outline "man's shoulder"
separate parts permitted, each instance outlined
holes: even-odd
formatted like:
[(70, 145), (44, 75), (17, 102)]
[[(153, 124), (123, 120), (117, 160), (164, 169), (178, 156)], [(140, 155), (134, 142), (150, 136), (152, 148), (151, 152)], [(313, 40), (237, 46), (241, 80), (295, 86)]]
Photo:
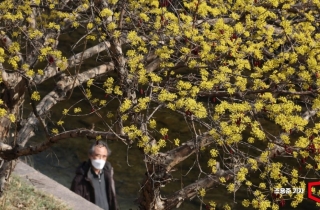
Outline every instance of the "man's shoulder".
[(113, 168), (110, 162), (106, 161), (104, 168), (104, 170), (111, 171)]
[(89, 161), (85, 161), (83, 162), (78, 166), (76, 170), (76, 174), (81, 175), (85, 175), (89, 169), (90, 168), (90, 164)]

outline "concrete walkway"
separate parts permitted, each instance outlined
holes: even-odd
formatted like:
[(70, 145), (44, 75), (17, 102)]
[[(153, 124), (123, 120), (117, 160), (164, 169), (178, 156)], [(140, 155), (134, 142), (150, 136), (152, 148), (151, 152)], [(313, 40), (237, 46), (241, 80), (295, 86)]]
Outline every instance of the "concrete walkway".
[(63, 202), (71, 208), (75, 210), (101, 210), (101, 208), (97, 206), (78, 195), (74, 193), (67, 188), (61, 185), (55, 181), (44, 175), (25, 163), (18, 161), (18, 162), (13, 173), (19, 177), (24, 180), (38, 190), (48, 194), (52, 195)]

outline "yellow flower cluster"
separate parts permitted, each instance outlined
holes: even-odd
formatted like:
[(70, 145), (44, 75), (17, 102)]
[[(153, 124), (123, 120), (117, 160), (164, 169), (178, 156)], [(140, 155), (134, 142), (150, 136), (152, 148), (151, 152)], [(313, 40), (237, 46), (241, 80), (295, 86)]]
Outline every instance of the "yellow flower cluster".
[(172, 53), (173, 55), (174, 51), (175, 50), (170, 49), (166, 46), (161, 47), (163, 48), (158, 48), (155, 52), (155, 54), (159, 56), (160, 59), (169, 59)]
[(131, 100), (127, 99), (125, 99), (122, 103), (120, 107), (120, 112), (122, 113), (130, 109), (132, 104)]
[(69, 110), (68, 109), (64, 109), (62, 113), (64, 114), (62, 115), (67, 115)]
[(234, 183), (230, 183), (229, 185), (228, 183), (227, 189), (229, 193), (230, 193), (234, 192), (235, 188), (235, 184)]
[(54, 128), (50, 131), (54, 134), (58, 134), (59, 132), (57, 128)]
[(9, 114), (8, 117), (13, 124), (16, 120), (16, 118), (14, 114)]
[(257, 122), (255, 122), (251, 124), (252, 129), (251, 133), (257, 138), (260, 140), (265, 140), (266, 136), (264, 132), (260, 129), (260, 124)]
[(108, 17), (112, 16), (113, 12), (109, 9), (108, 8), (104, 8), (100, 13), (100, 16), (103, 17)]
[(86, 99), (90, 99), (92, 96), (91, 90), (88, 88), (85, 90), (85, 96), (88, 98)]
[(34, 91), (31, 96), (31, 99), (37, 101), (41, 100), (40, 99), (40, 95), (38, 91)]
[(105, 106), (107, 102), (106, 100), (100, 100), (99, 105), (101, 106)]
[(207, 111), (206, 109), (201, 102), (197, 102), (194, 98), (181, 98), (176, 101), (176, 107), (180, 109), (180, 108), (184, 108), (187, 112), (187, 110), (193, 113), (194, 115), (195, 116), (199, 118), (203, 118), (207, 117)]
[(86, 38), (88, 40), (94, 40), (92, 41), (96, 40), (96, 36), (91, 34), (92, 35), (87, 35)]
[(215, 167), (217, 162), (215, 159), (210, 158), (208, 161), (208, 167)]
[(112, 31), (117, 28), (117, 27), (116, 23), (112, 22), (107, 25), (107, 29), (110, 31)]
[(104, 91), (108, 94), (111, 94), (113, 90), (113, 87), (112, 89), (114, 80), (112, 77), (108, 77), (106, 81), (104, 82), (103, 87), (107, 88), (106, 89), (106, 91)]
[(142, 135), (140, 140), (137, 145), (137, 146), (141, 148), (146, 147), (149, 141), (149, 137), (145, 135)]
[(204, 197), (206, 193), (206, 190), (203, 188), (202, 187), (199, 191), (199, 195), (202, 197)]
[(53, 22), (50, 22), (47, 26), (47, 28), (53, 29), (60, 30), (60, 25), (57, 24)]
[(244, 167), (241, 167), (239, 171), (237, 173), (237, 180), (241, 182), (246, 180), (246, 176), (248, 172), (248, 169)]
[(89, 22), (87, 25), (87, 29), (89, 30), (93, 28), (94, 26), (92, 22)]
[[(136, 71), (138, 68), (139, 72), (139, 76), (145, 78), (147, 74), (146, 70), (144, 68), (143, 64), (141, 62), (143, 59), (143, 55), (139, 54), (137, 54), (135, 50), (131, 50), (133, 51), (128, 52), (131, 57), (130, 58), (128, 61), (128, 64), (130, 68), (130, 72), (132, 73)], [(154, 73), (153, 75), (155, 75)]]
[(149, 122), (149, 124), (150, 128), (155, 129), (156, 127), (156, 121), (153, 119), (152, 118)]
[(3, 19), (10, 20), (13, 22), (18, 20), (22, 20), (24, 18), (22, 13), (19, 11), (15, 14), (13, 14), (9, 12), (6, 12), (2, 17)]
[(180, 142), (181, 141), (177, 138), (173, 140), (175, 141), (174, 142), (175, 146), (179, 146)]
[(5, 109), (1, 108), (0, 109), (0, 117), (4, 117), (7, 113), (7, 111)]
[(211, 148), (210, 153), (212, 157), (217, 157), (219, 153), (218, 150), (214, 149), (212, 149)]
[(279, 180), (280, 179), (281, 171), (282, 164), (278, 162), (277, 163), (273, 163), (271, 164), (270, 173), (270, 177), (275, 180)]
[(29, 29), (28, 34), (29, 34), (29, 38), (32, 39), (36, 38), (37, 39), (43, 36), (43, 33), (40, 31), (36, 29), (35, 30)]
[(179, 91), (183, 90), (187, 90), (191, 89), (192, 86), (190, 82), (186, 82), (181, 80), (180, 81), (179, 80), (177, 84), (177, 88)]
[(290, 115), (280, 114), (275, 117), (275, 123), (279, 125), (287, 132), (288, 132), (292, 129), (295, 128), (301, 131), (305, 129), (303, 128), (307, 125), (308, 121), (304, 119), (300, 116), (294, 115)]
[(245, 207), (249, 207), (250, 203), (251, 202), (247, 199), (246, 199), (242, 201), (242, 205)]
[(147, 75), (151, 78), (152, 83), (153, 82), (156, 82), (157, 83), (161, 82), (162, 78), (156, 74), (152, 72)]
[(30, 69), (26, 71), (26, 75), (30, 78), (34, 76), (35, 72), (31, 69)]
[(0, 47), (0, 62), (4, 62), (4, 58), (5, 54), (4, 49)]
[(78, 23), (80, 22), (74, 21), (72, 23), (72, 27), (77, 28), (78, 28), (80, 24)]
[(87, 82), (87, 87), (90, 87), (93, 83), (94, 79), (89, 79)]
[(123, 128), (123, 130), (128, 136), (130, 140), (134, 140), (135, 138), (143, 136), (142, 135), (142, 131), (138, 129), (137, 128), (136, 126), (132, 125), (129, 127), (127, 126)]
[(78, 113), (82, 111), (80, 107), (76, 107), (75, 109), (74, 107), (74, 113)]
[(253, 170), (257, 170), (258, 169), (258, 165), (256, 160), (252, 158), (250, 158), (247, 160), (250, 165), (251, 163), (251, 169)]
[(60, 120), (57, 122), (57, 125), (62, 126), (64, 123), (64, 121)]
[(161, 148), (166, 146), (166, 141), (164, 139), (160, 139), (158, 142), (158, 147)]
[(120, 90), (120, 86), (115, 86), (114, 89), (114, 94), (122, 96), (121, 95), (124, 93)]
[(172, 101), (176, 99), (177, 97), (177, 95), (173, 93), (168, 92), (166, 89), (162, 89), (159, 95), (158, 96), (159, 101), (163, 102), (168, 101)]
[(260, 157), (260, 161), (264, 163), (266, 163), (269, 159), (269, 151), (265, 151), (261, 153)]
[(115, 115), (111, 112), (108, 112), (107, 114), (107, 118), (111, 118)]
[(8, 61), (9, 65), (10, 63), (14, 70), (15, 68), (15, 71), (18, 67), (18, 63), (16, 62), (20, 61), (20, 60), (19, 56), (15, 55), (17, 56), (10, 57)]
[(160, 131), (159, 131), (162, 136), (163, 136), (167, 135), (168, 131), (168, 129), (166, 128), (161, 128)]
[(138, 101), (139, 102), (134, 109), (135, 112), (139, 112), (143, 110), (147, 109), (148, 103), (150, 102), (150, 98), (148, 97), (144, 97), (146, 98), (139, 98)]
[(144, 43), (142, 39), (140, 38), (142, 37), (139, 37), (136, 31), (130, 31), (127, 36), (127, 38), (132, 44), (134, 46), (138, 45), (139, 43), (143, 45), (144, 45)]

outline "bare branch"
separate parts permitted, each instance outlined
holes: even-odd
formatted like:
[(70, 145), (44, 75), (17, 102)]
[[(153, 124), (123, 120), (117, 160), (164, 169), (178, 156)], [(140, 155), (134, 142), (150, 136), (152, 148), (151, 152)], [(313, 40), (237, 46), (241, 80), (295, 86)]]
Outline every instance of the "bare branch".
[[(109, 48), (110, 47), (110, 43), (108, 42), (102, 42), (100, 43), (90, 48), (89, 48), (83, 52), (81, 52), (73, 56), (68, 59), (68, 68), (70, 68), (76, 65), (80, 62), (81, 56), (83, 53), (83, 57), (81, 58), (85, 59), (89, 58)], [(52, 77), (61, 72), (58, 71), (58, 68), (50, 66), (48, 66), (44, 71), (44, 75), (37, 75), (33, 78), (33, 82), (36, 84), (39, 84), (48, 79)]]
[[(0, 157), (7, 160), (12, 160), (22, 156), (37, 154), (49, 148), (54, 144), (62, 140), (67, 139), (81, 137), (85, 137), (90, 139), (95, 138), (99, 136), (104, 139), (112, 139), (116, 140), (117, 138), (118, 137), (111, 132), (100, 131), (96, 131), (85, 129), (74, 129), (76, 130), (71, 130), (57, 134), (57, 135), (51, 137), (46, 141), (35, 146), (21, 147), (18, 146), (14, 148), (11, 148), (11, 146), (3, 144), (2, 142), (0, 145)], [(126, 138), (126, 136), (121, 136), (122, 138)]]
[[(37, 106), (37, 110), (40, 117), (41, 116), (48, 112), (52, 107), (60, 101), (64, 100), (68, 91), (72, 88), (74, 80), (74, 76), (72, 77), (68, 76), (60, 78), (62, 79), (57, 83), (57, 87), (47, 95), (43, 98)], [(97, 78), (95, 77), (101, 76), (114, 69), (113, 62), (109, 64), (104, 64), (84, 72), (78, 75), (75, 81), (75, 87), (87, 81), (92, 78)], [(17, 141), (20, 146), (23, 147), (29, 139), (31, 137), (34, 135), (34, 129), (37, 125), (38, 121), (35, 115), (33, 113), (29, 115), (27, 122), (18, 133), (18, 137)]]

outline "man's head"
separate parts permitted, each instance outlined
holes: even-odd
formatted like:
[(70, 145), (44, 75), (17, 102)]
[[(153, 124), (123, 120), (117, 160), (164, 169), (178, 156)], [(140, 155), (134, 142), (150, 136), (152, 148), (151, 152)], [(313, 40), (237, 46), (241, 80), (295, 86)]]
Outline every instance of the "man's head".
[(91, 161), (92, 165), (95, 169), (99, 169), (99, 170), (103, 168), (107, 159), (107, 157), (111, 154), (111, 150), (109, 148), (107, 144), (102, 141), (97, 141), (93, 144), (92, 144), (88, 152), (89, 157)]

